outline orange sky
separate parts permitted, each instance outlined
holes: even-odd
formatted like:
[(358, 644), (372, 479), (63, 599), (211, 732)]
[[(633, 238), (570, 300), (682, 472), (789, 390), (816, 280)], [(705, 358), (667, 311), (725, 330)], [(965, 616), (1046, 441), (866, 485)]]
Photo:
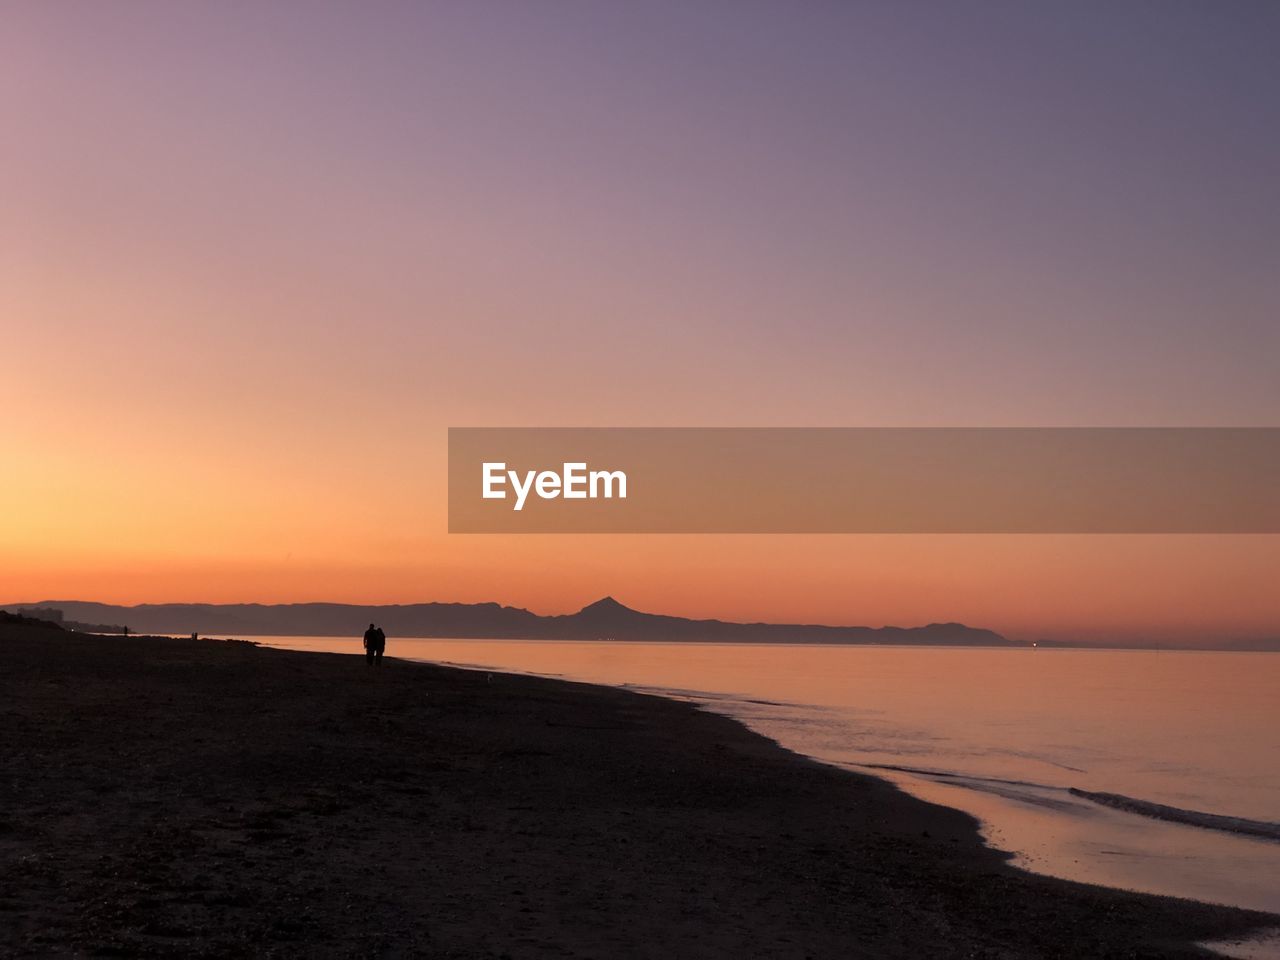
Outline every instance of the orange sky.
[(752, 7), (726, 24), (689, 11), (565, 14), (566, 23), (499, 24), (473, 10), (319, 11), (305, 25), (257, 8), (23, 4), (11, 13), (0, 41), (0, 102), (8, 131), (1, 157), (0, 308), (6, 371), (0, 382), (0, 602), (54, 598), (112, 601), (493, 600), (559, 613), (609, 593), (638, 608), (689, 615), (881, 624), (955, 619), (1024, 636), (1280, 635), (1280, 537), (451, 537), (445, 533), (444, 461), (447, 426), (1274, 425), (1280, 399), (1275, 271), (1274, 128), (1252, 121), (1277, 100), (1253, 70), (1252, 31), (1241, 22), (1222, 68), (1191, 85), (1185, 64), (1216, 55), (1201, 30), (1157, 38), (1136, 14), (1088, 56), (1018, 11), (1000, 23), (935, 26), (904, 12), (832, 11), (794, 19)]

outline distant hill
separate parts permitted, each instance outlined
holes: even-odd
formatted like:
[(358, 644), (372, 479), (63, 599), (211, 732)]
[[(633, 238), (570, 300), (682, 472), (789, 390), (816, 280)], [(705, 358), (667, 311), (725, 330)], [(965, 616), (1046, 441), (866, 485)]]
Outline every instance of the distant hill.
[(495, 604), (427, 603), (403, 605), (357, 605), (318, 603), (268, 605), (252, 604), (144, 604), (130, 607), (79, 601), (50, 600), (6, 606), (61, 611), (62, 616), (75, 622), (126, 624), (133, 633), (197, 633), (224, 636), (267, 635), (317, 635), (358, 636), (369, 622), (377, 622), (390, 636), (510, 639), (541, 639), (700, 642), (733, 642), (1021, 646), (994, 632), (957, 623), (938, 623), (915, 627), (881, 627), (746, 623), (692, 619), (638, 612), (607, 596), (571, 615), (541, 616), (522, 609)]

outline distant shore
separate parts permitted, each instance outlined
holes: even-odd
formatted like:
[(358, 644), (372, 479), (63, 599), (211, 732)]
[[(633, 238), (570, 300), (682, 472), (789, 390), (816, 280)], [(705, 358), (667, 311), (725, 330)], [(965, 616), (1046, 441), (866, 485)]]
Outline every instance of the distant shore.
[(607, 957), (1206, 957), (1195, 941), (1227, 938), (1280, 920), (1263, 914), (1092, 887), (1023, 873), (982, 844), (971, 817), (909, 797), (881, 780), (823, 766), (788, 752), (730, 720), (675, 701), (610, 688), (394, 661), (369, 669), (358, 656), (285, 652), (236, 642), (140, 637), (100, 637), (13, 625), (0, 629), (0, 735), (7, 774), (0, 787), (0, 956)]
[(994, 632), (957, 623), (937, 623), (912, 627), (881, 627), (772, 623), (745, 623), (654, 614), (632, 609), (606, 596), (572, 614), (544, 616), (519, 608), (492, 603), (425, 603), (370, 605), (328, 603), (244, 604), (165, 603), (124, 606), (69, 600), (47, 600), (32, 604), (8, 603), (4, 609), (81, 623), (120, 624), (122, 628), (94, 632), (123, 632), (123, 625), (139, 634), (229, 636), (315, 636), (349, 633), (352, 624), (374, 622), (398, 637), (497, 639), (598, 640), (765, 643), (919, 643), (923, 645), (1015, 645)]

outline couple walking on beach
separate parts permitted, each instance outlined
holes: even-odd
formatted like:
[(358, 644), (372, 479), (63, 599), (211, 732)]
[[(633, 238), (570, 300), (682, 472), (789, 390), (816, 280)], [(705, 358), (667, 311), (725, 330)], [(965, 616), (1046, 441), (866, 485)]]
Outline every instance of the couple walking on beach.
[(371, 623), (365, 632), (363, 640), (366, 653), (366, 663), (371, 666), (377, 663), (380, 667), (385, 649), (386, 637), (382, 629)]

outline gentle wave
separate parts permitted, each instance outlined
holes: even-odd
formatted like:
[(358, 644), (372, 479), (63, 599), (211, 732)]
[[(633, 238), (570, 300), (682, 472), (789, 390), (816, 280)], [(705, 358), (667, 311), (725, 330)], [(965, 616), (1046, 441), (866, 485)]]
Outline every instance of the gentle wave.
[(1065, 810), (1068, 806), (1032, 791), (1042, 791), (1051, 794), (1066, 794), (1102, 806), (1139, 816), (1240, 835), (1280, 841), (1280, 823), (1195, 811), (1112, 793), (1082, 790), (1074, 787), (1066, 788), (1023, 780), (983, 777), (943, 770), (888, 764), (855, 764), (860, 767), (906, 773), (938, 780), (975, 790), (992, 793), (1039, 806), (1061, 807)]
[(1101, 805), (1142, 816), (1243, 835), (1260, 837), (1280, 841), (1280, 823), (1227, 816), (1179, 808), (1117, 794), (1086, 791), (1070, 787), (1071, 794)]
[(974, 787), (978, 784), (1001, 784), (1028, 787), (1046, 790), (1061, 790), (1062, 788), (1026, 780), (985, 777), (964, 773), (936, 769), (894, 764), (878, 763), (855, 763), (848, 764), (858, 767), (898, 772), (957, 781), (962, 785)]

